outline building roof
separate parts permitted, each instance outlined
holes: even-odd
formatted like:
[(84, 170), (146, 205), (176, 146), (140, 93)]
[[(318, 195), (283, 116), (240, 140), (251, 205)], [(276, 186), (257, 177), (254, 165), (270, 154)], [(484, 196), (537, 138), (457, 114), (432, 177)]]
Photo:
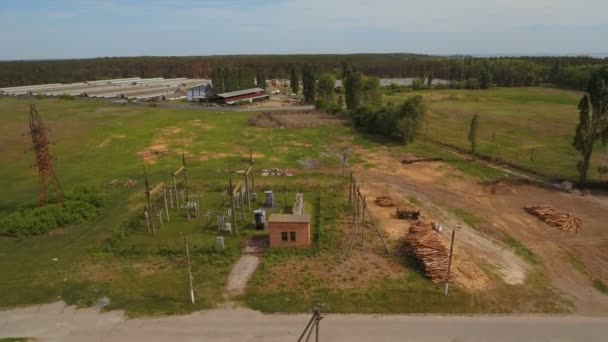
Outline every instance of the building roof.
[(254, 100), (262, 98), (269, 98), (269, 95), (265, 94), (261, 94), (263, 95), (259, 95), (250, 97), (244, 99), (240, 99), (224, 102), (227, 104), (234, 104), (240, 101)]
[(292, 214), (278, 214), (274, 213), (276, 214), (271, 214), (270, 218), (268, 220), (269, 224), (270, 222), (287, 223), (309, 223), (310, 221), (310, 215), (304, 214), (300, 215)]
[(217, 94), (218, 97), (226, 98), (244, 95), (261, 92), (264, 92), (264, 89), (255, 87), (257, 88), (254, 88), (242, 90)]

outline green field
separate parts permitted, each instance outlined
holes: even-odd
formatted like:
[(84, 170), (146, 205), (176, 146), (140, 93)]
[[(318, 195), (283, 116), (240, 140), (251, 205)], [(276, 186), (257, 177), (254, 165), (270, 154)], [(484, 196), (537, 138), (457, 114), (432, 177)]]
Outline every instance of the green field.
[[(478, 149), (479, 153), (538, 173), (556, 179), (578, 180), (576, 165), (580, 157), (572, 145), (575, 128), (578, 122), (578, 113), (577, 106), (582, 94), (577, 92), (537, 87), (535, 88), (493, 88), (489, 90), (430, 90), (389, 95), (384, 98), (388, 102), (396, 102), (413, 95), (422, 95), (428, 106), (428, 122), (424, 122), (421, 137), (448, 144), (463, 149), (470, 149), (467, 136), (471, 118), (475, 112), (480, 114)], [(589, 172), (589, 180), (599, 181), (598, 167), (602, 158), (608, 158), (608, 151), (598, 143)], [(534, 161), (531, 161), (531, 149), (534, 149)], [(495, 131), (494, 149), (492, 142)]]
[[(340, 150), (354, 145), (367, 153), (389, 144), (398, 153), (413, 153), (421, 156), (446, 158), (446, 162), (481, 181), (496, 181), (506, 175), (445, 151), (437, 145), (420, 141), (405, 147), (376, 137), (359, 134), (347, 126), (295, 129), (272, 129), (251, 127), (248, 123), (249, 113), (213, 113), (191, 110), (108, 105), (100, 102), (75, 100), (0, 98), (0, 174), (5, 189), (0, 200), (0, 216), (8, 214), (20, 206), (36, 202), (37, 176), (32, 152), (23, 153), (31, 143), (26, 134), (30, 102), (35, 102), (55, 144), (51, 147), (57, 174), (64, 190), (68, 191), (78, 186), (96, 187), (105, 197), (105, 207), (94, 220), (42, 236), (17, 239), (0, 237), (0, 308), (61, 300), (83, 306), (95, 305), (104, 295), (112, 299), (107, 309), (124, 309), (131, 315), (175, 314), (213, 307), (222, 301), (227, 276), (244, 240), (255, 233), (242, 222), (237, 225), (239, 233), (226, 238), (227, 249), (219, 251), (215, 248), (216, 228), (204, 218), (189, 223), (184, 216), (173, 212), (171, 221), (154, 236), (148, 234), (140, 217), (144, 200), (143, 179), (144, 168), (153, 184), (170, 181), (170, 173), (179, 166), (182, 151), (187, 156), (189, 180), (193, 193), (203, 195), (203, 209), (226, 210), (227, 204), (220, 191), (228, 186), (228, 169), (246, 169), (250, 148), (254, 155), (257, 169), (278, 167), (293, 170), (294, 177), (256, 177), (256, 190), (274, 189), (292, 198), (295, 191), (305, 191), (310, 210), (316, 211), (328, 194), (336, 195), (335, 188), (328, 189), (341, 179), (331, 171), (341, 166)], [(320, 279), (299, 285), (305, 292), (287, 289), (281, 293), (264, 291), (263, 283), (269, 279), (264, 272), (256, 274), (251, 289), (242, 300), (253, 307), (266, 311), (306, 311), (315, 300), (324, 297), (332, 311), (379, 312), (397, 297), (400, 303), (393, 312), (452, 312), (509, 311), (504, 306), (456, 289), (452, 305), (438, 306), (440, 290), (413, 270), (398, 279), (381, 281), (365, 289), (337, 291), (323, 286)], [(509, 108), (519, 101), (522, 108), (535, 115), (536, 106), (561, 107), (564, 122), (576, 117), (576, 111), (569, 115), (575, 96), (563, 98), (561, 91), (526, 89), (495, 89), (486, 93), (458, 91), (453, 94), (490, 98), (487, 108)], [(316, 247), (309, 255), (276, 254), (263, 262), (271, 269), (273, 263), (311, 257), (332, 260), (337, 256), (333, 243), (336, 233), (330, 220), (337, 218), (337, 212), (313, 212)], [(465, 136), (467, 106), (484, 101), (446, 100), (430, 102), (431, 119), (448, 137)], [(183, 236), (190, 238), (197, 305), (190, 305), (188, 295), (188, 277), (183, 245)], [(526, 284), (517, 293), (525, 292), (552, 300), (543, 287)], [(459, 119), (439, 121), (441, 105), (448, 113), (452, 104), (458, 107)], [(352, 154), (349, 162), (369, 168), (375, 167), (363, 155)], [(167, 153), (144, 162), (138, 152), (148, 153), (152, 148), (159, 148)], [(549, 91), (558, 95), (537, 98), (527, 93)], [(301, 166), (313, 160), (319, 170), (308, 170)], [(529, 134), (525, 124), (512, 138)], [(556, 311), (551, 301), (539, 310)], [(121, 184), (134, 179), (138, 184), (130, 188)], [(569, 153), (563, 159), (576, 161), (576, 154)], [(511, 289), (505, 288), (498, 292), (506, 298)], [(552, 132), (546, 141), (558, 140)], [(575, 171), (563, 168), (564, 175)], [(560, 142), (564, 150), (570, 142)], [(523, 296), (515, 300), (525, 302), (527, 297)]]

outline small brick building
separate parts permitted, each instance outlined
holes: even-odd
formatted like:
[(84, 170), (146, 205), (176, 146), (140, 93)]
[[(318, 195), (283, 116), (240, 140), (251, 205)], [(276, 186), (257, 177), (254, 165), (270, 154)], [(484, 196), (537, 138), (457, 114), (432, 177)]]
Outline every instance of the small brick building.
[(310, 246), (310, 216), (305, 214), (300, 215), (292, 214), (272, 214), (268, 220), (268, 226), (270, 247), (293, 247), (306, 248)]

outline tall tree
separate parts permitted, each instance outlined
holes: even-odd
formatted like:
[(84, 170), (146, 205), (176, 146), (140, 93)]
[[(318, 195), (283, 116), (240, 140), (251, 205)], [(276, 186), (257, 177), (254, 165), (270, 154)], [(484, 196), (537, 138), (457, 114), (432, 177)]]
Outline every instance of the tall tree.
[(367, 105), (376, 110), (381, 107), (382, 103), (382, 93), (379, 79), (375, 77), (364, 77), (361, 96), (361, 100), (364, 105)]
[(600, 139), (604, 145), (608, 143), (608, 66), (604, 66), (592, 74), (587, 87), (587, 92), (579, 102), (579, 123), (576, 128), (573, 145), (581, 154), (582, 158), (579, 162), (577, 167), (579, 172), (580, 180), (581, 185), (587, 182), (588, 170), (595, 143)]
[(354, 111), (361, 105), (364, 77), (360, 72), (354, 72), (349, 75), (344, 81), (345, 95), (345, 99), (346, 105), (348, 110)]
[(266, 89), (266, 78), (265, 74), (263, 70), (259, 69), (256, 74), (256, 83), (257, 87), (259, 87), (263, 89)]
[(335, 97), (335, 87), (336, 79), (334, 75), (330, 73), (326, 73), (321, 75), (319, 79), (318, 86), (318, 101), (322, 107), (326, 107), (334, 103)]
[(477, 147), (478, 125), (479, 116), (478, 113), (475, 113), (472, 118), (470, 124), (470, 126), (468, 136), (468, 141), (470, 142), (471, 148), (471, 154), (474, 161), (476, 158)]
[(308, 64), (305, 64), (302, 69), (302, 73), (303, 93), (305, 102), (310, 104), (315, 102), (316, 96), (316, 79), (314, 70), (312, 66)]
[(219, 67), (215, 67), (213, 71), (212, 78), (213, 91), (215, 94), (219, 94), (225, 92), (224, 83), (223, 69)]
[(294, 94), (298, 94), (299, 90), (299, 84), (300, 80), (299, 79), (299, 75), (296, 67), (292, 66), (291, 65), (290, 72), (290, 86)]

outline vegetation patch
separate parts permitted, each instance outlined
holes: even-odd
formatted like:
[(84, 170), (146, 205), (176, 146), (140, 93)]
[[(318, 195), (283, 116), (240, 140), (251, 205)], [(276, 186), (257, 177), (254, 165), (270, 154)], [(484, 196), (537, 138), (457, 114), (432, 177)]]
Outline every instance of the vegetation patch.
[(607, 295), (608, 295), (608, 285), (607, 285), (601, 280), (597, 279), (593, 281), (593, 286), (599, 291)]
[(505, 232), (503, 232), (503, 236), (502, 241), (504, 243), (508, 246), (519, 256), (523, 258), (531, 264), (536, 265), (540, 264), (541, 262), (540, 258), (533, 252), (529, 249), (521, 242)]
[(78, 187), (72, 192), (66, 195), (65, 201), (61, 204), (51, 204), (41, 207), (36, 207), (32, 205), (23, 207), (12, 213), (4, 217), (0, 218), (0, 235), (15, 237), (20, 237), (45, 234), (55, 229), (67, 227), (71, 225), (81, 223), (97, 215), (101, 207), (103, 207), (103, 198), (96, 190), (82, 187)]

